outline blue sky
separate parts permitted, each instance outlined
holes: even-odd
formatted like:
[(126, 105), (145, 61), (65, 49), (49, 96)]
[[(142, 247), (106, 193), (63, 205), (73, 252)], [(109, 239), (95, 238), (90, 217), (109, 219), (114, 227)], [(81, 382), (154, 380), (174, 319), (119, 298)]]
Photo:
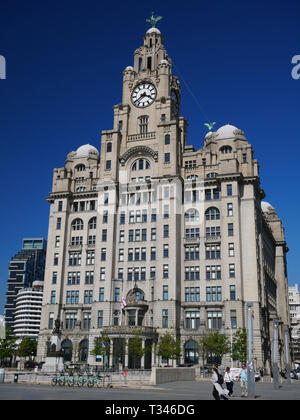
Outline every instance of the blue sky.
[(0, 314), (3, 310), (9, 260), (21, 247), (22, 237), (47, 237), (49, 207), (45, 199), (50, 191), (53, 167), (62, 167), (68, 153), (83, 144), (90, 143), (99, 148), (101, 130), (112, 129), (113, 106), (121, 102), (122, 86), (122, 73), (125, 67), (133, 64), (133, 51), (142, 44), (143, 35), (149, 26), (146, 22), (152, 11), (165, 17), (158, 25), (164, 36), (167, 50), (174, 63), (173, 71), (186, 81), (201, 107), (182, 82), (182, 114), (189, 122), (188, 143), (200, 149), (206, 130), (203, 124), (208, 120), (217, 122), (216, 129), (227, 122), (243, 129), (260, 164), (262, 187), (267, 194), (266, 199), (274, 205), (286, 228), (286, 237), (290, 251), (288, 255), (289, 284), (299, 283), (299, 195), (298, 177), (300, 148), (299, 127), (299, 105), (300, 80), (291, 78), (292, 56), (300, 54), (300, 34), (299, 29), (300, 5), (298, 0), (274, 1), (229, 1), (225, 0), (195, 1), (176, 2), (168, 0), (147, 2), (133, 0), (129, 2), (101, 2), (94, 0), (30, 1), (2, 0), (0, 19), (0, 54), (5, 57), (7, 64), (7, 80), (0, 80), (0, 128), (2, 196), (0, 214), (2, 220), (0, 258)]

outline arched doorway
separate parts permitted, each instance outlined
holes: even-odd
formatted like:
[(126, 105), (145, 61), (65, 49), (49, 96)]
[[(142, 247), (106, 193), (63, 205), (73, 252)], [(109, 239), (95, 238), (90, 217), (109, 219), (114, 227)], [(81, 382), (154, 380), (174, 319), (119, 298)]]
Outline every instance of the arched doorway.
[(71, 340), (67, 339), (62, 342), (61, 347), (63, 352), (63, 356), (64, 362), (70, 362), (72, 359), (72, 348), (73, 348)]
[(82, 362), (87, 362), (88, 358), (88, 355), (89, 343), (87, 339), (81, 341), (79, 347), (79, 361)]
[(194, 364), (192, 365), (198, 364), (199, 358), (199, 348), (198, 344), (194, 341), (192, 340), (190, 340), (186, 342), (184, 347), (185, 353), (185, 364)]

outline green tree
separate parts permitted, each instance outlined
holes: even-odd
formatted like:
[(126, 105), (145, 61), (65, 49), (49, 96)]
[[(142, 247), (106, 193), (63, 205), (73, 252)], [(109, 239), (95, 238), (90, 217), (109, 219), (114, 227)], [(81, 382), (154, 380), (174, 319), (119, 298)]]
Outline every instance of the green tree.
[(16, 342), (17, 338), (9, 327), (6, 327), (6, 335), (4, 339), (0, 339), (0, 359), (2, 364), (4, 360), (8, 358), (12, 359), (13, 355), (14, 355), (17, 348)]
[(19, 345), (17, 351), (17, 355), (24, 358), (32, 356), (36, 356), (37, 350), (37, 342), (36, 340), (25, 337)]
[(247, 332), (246, 328), (241, 328), (237, 330), (233, 336), (232, 357), (233, 360), (237, 360), (241, 363), (245, 363), (247, 360)]
[(142, 332), (139, 328), (134, 331), (134, 337), (130, 339), (129, 338), (128, 347), (128, 351), (132, 358), (133, 362), (133, 367), (137, 369), (137, 363), (143, 356), (146, 353), (147, 349), (143, 347), (143, 341), (141, 337)]
[(160, 339), (158, 347), (158, 351), (157, 354), (162, 357), (162, 358), (167, 360), (167, 363), (169, 363), (169, 358), (173, 361), (179, 358), (181, 353), (180, 339), (176, 339), (171, 336), (167, 331)]
[(110, 341), (109, 337), (105, 334), (102, 334), (101, 337), (95, 338), (94, 343), (94, 348), (90, 353), (91, 355), (98, 356), (102, 356), (103, 358), (103, 364), (104, 366), (105, 358), (105, 357), (109, 358), (110, 352)]
[(231, 347), (229, 338), (224, 334), (219, 333), (221, 332), (215, 331), (217, 332), (212, 332), (201, 338), (199, 344), (202, 351), (205, 356), (212, 355), (216, 358), (221, 360), (224, 355), (231, 352)]

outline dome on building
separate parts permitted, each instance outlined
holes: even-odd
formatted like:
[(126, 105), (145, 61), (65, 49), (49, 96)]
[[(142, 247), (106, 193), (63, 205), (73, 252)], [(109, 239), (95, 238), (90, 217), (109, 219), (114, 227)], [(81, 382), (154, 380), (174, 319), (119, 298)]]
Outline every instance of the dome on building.
[(218, 129), (216, 133), (218, 134), (218, 139), (224, 139), (237, 137), (235, 132), (236, 130), (240, 131), (238, 128), (232, 125), (228, 124), (226, 124)]
[(74, 157), (78, 158), (87, 157), (91, 154), (92, 155), (97, 155), (98, 158), (99, 154), (99, 153), (97, 149), (93, 146), (89, 144), (87, 144), (78, 148)]
[(147, 34), (149, 34), (154, 33), (162, 35), (161, 34), (161, 33), (158, 28), (153, 27), (149, 29), (146, 33)]
[(269, 203), (265, 201), (262, 201), (261, 204), (261, 208), (264, 213), (269, 211), (271, 208), (271, 210), (275, 208)]
[(127, 66), (125, 69), (125, 71), (133, 71), (134, 70), (132, 66)]
[(166, 59), (162, 59), (159, 64), (164, 65), (169, 65), (169, 63)]

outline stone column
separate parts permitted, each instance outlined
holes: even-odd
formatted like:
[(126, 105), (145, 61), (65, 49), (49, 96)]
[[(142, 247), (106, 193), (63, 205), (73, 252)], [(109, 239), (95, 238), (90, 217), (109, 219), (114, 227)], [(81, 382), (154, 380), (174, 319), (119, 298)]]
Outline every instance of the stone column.
[[(145, 369), (145, 353), (143, 353), (143, 355), (141, 359), (141, 368), (144, 369)], [(144, 351), (145, 349), (145, 343), (146, 339), (142, 337), (142, 347)]]
[(110, 348), (109, 361), (109, 365), (110, 369), (112, 367), (113, 357), (113, 348), (114, 340), (112, 339), (110, 339)]
[(125, 340), (125, 364), (124, 368), (127, 369), (128, 369), (129, 353), (129, 340), (127, 337)]

